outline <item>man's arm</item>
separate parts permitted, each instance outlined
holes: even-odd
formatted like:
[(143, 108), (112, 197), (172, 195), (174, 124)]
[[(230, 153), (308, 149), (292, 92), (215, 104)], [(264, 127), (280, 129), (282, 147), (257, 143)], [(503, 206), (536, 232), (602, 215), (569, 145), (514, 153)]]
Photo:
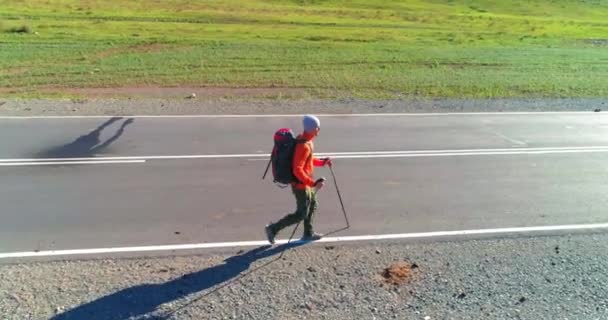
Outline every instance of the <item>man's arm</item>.
[(325, 159), (317, 158), (315, 157), (313, 160), (313, 165), (316, 167), (323, 167), (325, 164), (326, 159), (325, 161)]
[(313, 165), (316, 167), (322, 167), (326, 165), (332, 166), (332, 162), (330, 158), (328, 157), (324, 158), (314, 158), (313, 161)]
[(304, 167), (306, 162), (311, 152), (311, 151), (308, 145), (304, 143), (298, 144), (295, 148), (295, 152), (293, 162), (293, 172), (296, 178), (302, 183), (307, 186), (312, 187), (315, 185), (315, 181), (304, 171)]

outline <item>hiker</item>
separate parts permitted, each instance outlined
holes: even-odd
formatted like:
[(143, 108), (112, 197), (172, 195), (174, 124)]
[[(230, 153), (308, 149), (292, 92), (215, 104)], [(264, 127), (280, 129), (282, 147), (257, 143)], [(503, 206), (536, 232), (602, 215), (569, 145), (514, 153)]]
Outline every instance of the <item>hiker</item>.
[(327, 165), (331, 167), (332, 163), (331, 158), (315, 158), (313, 154), (313, 140), (319, 134), (320, 128), (320, 122), (317, 117), (310, 115), (306, 115), (303, 119), (303, 126), (304, 132), (297, 137), (297, 140), (302, 142), (296, 144), (293, 159), (293, 174), (297, 180), (291, 183), (292, 191), (296, 199), (297, 209), (294, 213), (287, 215), (277, 222), (266, 225), (265, 230), (269, 242), (274, 244), (276, 234), (285, 228), (304, 220), (304, 231), (302, 239), (311, 241), (318, 240), (323, 236), (313, 231), (313, 217), (317, 207), (316, 193), (324, 186), (325, 178), (314, 180), (313, 175), (313, 168)]

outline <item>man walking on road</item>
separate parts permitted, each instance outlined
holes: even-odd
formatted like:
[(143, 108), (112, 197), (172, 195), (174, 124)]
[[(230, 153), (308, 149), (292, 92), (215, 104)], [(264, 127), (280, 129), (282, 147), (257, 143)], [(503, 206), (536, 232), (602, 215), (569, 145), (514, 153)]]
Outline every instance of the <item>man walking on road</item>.
[(296, 144), (293, 162), (293, 173), (298, 182), (292, 182), (292, 191), (295, 197), (297, 206), (296, 212), (287, 215), (275, 223), (271, 223), (265, 227), (266, 234), (269, 242), (274, 244), (274, 239), (277, 233), (283, 229), (304, 220), (304, 229), (303, 240), (319, 240), (322, 236), (314, 232), (312, 223), (314, 214), (317, 208), (316, 192), (323, 188), (325, 179), (322, 178), (315, 181), (313, 177), (313, 168), (327, 165), (331, 167), (332, 163), (330, 158), (319, 159), (314, 157), (313, 152), (313, 140), (319, 134), (320, 128), (320, 122), (318, 118), (312, 115), (308, 115), (303, 118), (303, 124), (304, 132), (296, 138), (304, 142)]

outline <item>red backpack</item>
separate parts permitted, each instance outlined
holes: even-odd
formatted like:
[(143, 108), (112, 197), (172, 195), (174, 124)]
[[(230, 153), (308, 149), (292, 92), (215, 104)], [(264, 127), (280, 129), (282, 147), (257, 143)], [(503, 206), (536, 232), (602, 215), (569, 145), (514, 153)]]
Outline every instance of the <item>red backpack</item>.
[(274, 133), (274, 146), (271, 155), (271, 157), (263, 177), (263, 180), (272, 164), (273, 181), (280, 184), (287, 185), (293, 182), (297, 182), (298, 181), (293, 172), (293, 160), (295, 152), (295, 148), (298, 143), (302, 143), (305, 141), (296, 139), (291, 129), (287, 128), (281, 128)]

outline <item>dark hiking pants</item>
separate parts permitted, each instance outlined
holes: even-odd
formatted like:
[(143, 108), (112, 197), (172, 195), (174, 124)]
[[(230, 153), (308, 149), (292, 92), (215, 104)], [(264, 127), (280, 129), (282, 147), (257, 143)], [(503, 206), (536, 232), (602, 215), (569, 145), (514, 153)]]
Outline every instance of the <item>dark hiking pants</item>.
[(304, 236), (312, 235), (314, 231), (312, 223), (314, 214), (317, 208), (317, 203), (316, 194), (313, 188), (307, 188), (304, 190), (298, 189), (292, 186), (292, 191), (296, 199), (297, 208), (295, 212), (287, 215), (272, 225), (271, 229), (275, 235), (276, 234), (283, 229), (304, 220)]

